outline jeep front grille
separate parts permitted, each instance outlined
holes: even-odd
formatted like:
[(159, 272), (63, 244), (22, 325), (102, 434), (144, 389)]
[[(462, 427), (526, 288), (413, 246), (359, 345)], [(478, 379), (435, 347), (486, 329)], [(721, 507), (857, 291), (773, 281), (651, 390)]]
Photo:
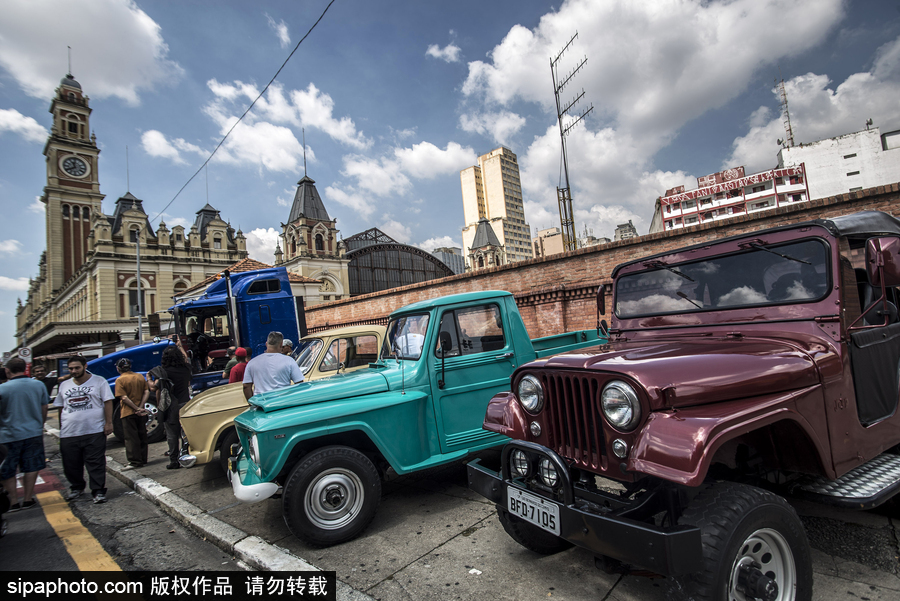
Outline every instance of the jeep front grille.
[(603, 421), (599, 405), (599, 396), (600, 384), (596, 376), (552, 372), (541, 375), (545, 398), (545, 426), (548, 439), (548, 446), (564, 457), (574, 461), (580, 467), (593, 470), (601, 469), (601, 457), (605, 455), (605, 446), (603, 430)]

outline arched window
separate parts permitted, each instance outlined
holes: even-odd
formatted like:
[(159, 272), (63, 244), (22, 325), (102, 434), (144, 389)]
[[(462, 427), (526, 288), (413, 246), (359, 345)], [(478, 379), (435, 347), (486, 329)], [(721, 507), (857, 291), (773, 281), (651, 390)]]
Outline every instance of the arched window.
[(68, 218), (70, 214), (70, 209), (69, 205), (63, 205), (62, 208), (63, 217)]
[(316, 251), (320, 252), (324, 251), (324, 242), (323, 238), (321, 234), (316, 234), (315, 241), (315, 247)]
[(296, 255), (297, 249), (296, 238), (292, 238), (291, 241), (291, 252), (292, 256)]
[(222, 243), (221, 238), (217, 237), (215, 238), (214, 239), (214, 249), (221, 249), (222, 247)]
[(130, 235), (129, 240), (131, 242), (138, 242), (139, 238), (139, 228), (137, 227), (132, 227), (130, 231)]
[(90, 218), (90, 210), (88, 207), (84, 207), (82, 211), (82, 218), (86, 220)]
[(485, 267), (484, 266), (484, 260), (483, 256), (479, 256), (478, 261), (478, 266), (481, 268)]
[(73, 206), (72, 210), (72, 214), (73, 218), (78, 219), (80, 218), (80, 210), (78, 206)]

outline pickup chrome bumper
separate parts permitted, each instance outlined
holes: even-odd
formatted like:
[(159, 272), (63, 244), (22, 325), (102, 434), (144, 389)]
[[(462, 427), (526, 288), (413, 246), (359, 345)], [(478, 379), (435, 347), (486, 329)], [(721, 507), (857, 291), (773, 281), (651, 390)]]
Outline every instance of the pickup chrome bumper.
[(269, 498), (277, 492), (279, 485), (274, 482), (263, 482), (258, 480), (249, 465), (249, 461), (241, 450), (239, 456), (229, 456), (229, 468), (227, 474), (228, 478), (231, 483), (235, 497), (240, 501), (248, 503), (254, 503)]
[[(565, 500), (561, 502), (542, 496), (558, 507), (560, 538), (600, 555), (608, 557), (667, 576), (686, 574), (700, 570), (702, 560), (700, 529), (688, 526), (661, 527), (617, 515), (615, 511), (600, 512), (592, 505), (580, 501), (567, 469), (560, 469), (561, 489)], [(545, 456), (562, 468), (565, 464), (564, 460), (552, 450), (533, 443), (518, 441), (512, 441), (504, 447), (502, 455), (503, 466), (500, 473), (485, 468), (477, 458), (467, 464), (468, 484), (469, 488), (495, 503), (499, 511), (508, 511), (509, 489), (517, 489), (535, 495), (535, 491), (530, 490), (509, 475), (510, 452), (514, 449), (520, 449), (534, 456)]]

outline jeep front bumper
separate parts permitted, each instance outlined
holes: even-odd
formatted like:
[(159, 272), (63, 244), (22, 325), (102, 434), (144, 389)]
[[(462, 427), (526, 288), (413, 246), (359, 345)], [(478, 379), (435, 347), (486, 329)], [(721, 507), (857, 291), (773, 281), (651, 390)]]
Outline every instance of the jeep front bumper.
[(276, 493), (279, 487), (278, 483), (261, 481), (251, 467), (250, 462), (243, 450), (236, 456), (230, 456), (227, 474), (232, 486), (235, 497), (240, 501), (248, 503), (253, 503), (261, 501), (270, 497)]
[[(602, 512), (590, 504), (578, 502), (578, 496), (567, 469), (559, 469), (563, 502), (550, 499), (545, 494), (540, 497), (557, 505), (559, 513), (559, 535), (562, 539), (600, 555), (608, 557), (667, 576), (686, 574), (701, 569), (702, 552), (700, 529), (688, 526), (661, 527), (617, 515), (613, 510)], [(478, 459), (471, 461), (467, 466), (469, 488), (498, 505), (498, 510), (506, 511), (509, 497), (508, 490), (512, 488), (536, 494), (510, 475), (510, 452), (517, 448), (532, 454), (547, 456), (555, 465), (564, 468), (565, 463), (560, 456), (550, 449), (530, 442), (514, 441), (505, 446), (502, 453), (502, 467), (499, 473), (483, 467)], [(639, 497), (634, 503), (642, 502)]]

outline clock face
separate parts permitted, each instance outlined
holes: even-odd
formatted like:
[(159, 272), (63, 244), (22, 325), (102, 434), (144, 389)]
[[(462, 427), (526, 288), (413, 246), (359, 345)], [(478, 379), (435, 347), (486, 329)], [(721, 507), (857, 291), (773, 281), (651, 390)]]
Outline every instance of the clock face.
[(70, 156), (63, 159), (62, 166), (63, 170), (68, 174), (74, 177), (82, 177), (87, 173), (88, 169), (87, 164), (80, 157)]

